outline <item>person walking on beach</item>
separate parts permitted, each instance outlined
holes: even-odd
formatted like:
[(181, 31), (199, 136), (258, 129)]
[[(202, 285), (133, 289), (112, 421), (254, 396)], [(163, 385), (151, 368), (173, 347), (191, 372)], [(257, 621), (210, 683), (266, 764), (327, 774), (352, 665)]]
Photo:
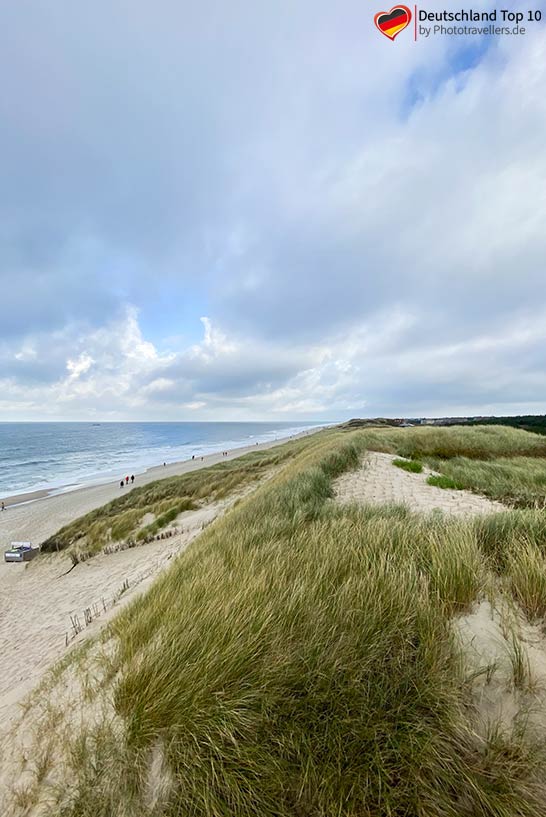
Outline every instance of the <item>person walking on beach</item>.
[(133, 475), (131, 475), (131, 482), (133, 485), (135, 478), (135, 476)]
[(4, 511), (5, 509), (5, 504), (3, 500), (1, 503), (1, 511)]
[(120, 482), (120, 487), (123, 488), (125, 483), (124, 482), (123, 478)]
[(129, 482), (129, 476), (127, 475), (125, 479), (126, 484), (130, 483)]

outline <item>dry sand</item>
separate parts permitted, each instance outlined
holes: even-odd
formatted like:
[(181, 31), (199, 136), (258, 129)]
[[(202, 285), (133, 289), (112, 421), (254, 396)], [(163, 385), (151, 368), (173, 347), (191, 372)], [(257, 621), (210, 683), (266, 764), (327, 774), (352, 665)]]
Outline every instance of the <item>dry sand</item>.
[[(27, 564), (4, 563), (2, 553), (12, 540), (28, 540), (38, 544), (64, 525), (93, 509), (103, 505), (132, 487), (120, 488), (118, 483), (83, 488), (62, 494), (43, 497), (27, 503), (9, 507), (0, 517), (0, 731), (6, 729), (17, 712), (17, 704), (37, 683), (50, 666), (65, 653), (66, 634), (71, 635), (71, 616), (76, 615), (84, 624), (84, 609), (89, 608), (103, 611), (101, 615), (74, 640), (79, 640), (103, 626), (113, 611), (147, 587), (175, 554), (184, 549), (203, 527), (226, 509), (241, 493), (237, 493), (222, 502), (182, 514), (176, 524), (183, 532), (176, 536), (107, 555), (101, 554), (69, 571), (72, 564), (66, 553), (45, 555)], [(220, 454), (150, 469), (136, 479), (135, 487), (161, 478), (185, 473), (257, 450), (272, 447), (287, 441), (280, 440), (233, 450), (226, 458)], [(126, 581), (130, 585), (113, 608), (112, 601), (121, 591)], [(104, 611), (103, 600), (109, 610)]]
[(403, 504), (408, 506), (410, 510), (424, 513), (439, 511), (452, 515), (465, 516), (507, 510), (504, 505), (467, 491), (443, 489), (427, 484), (427, 477), (436, 472), (424, 468), (421, 474), (411, 473), (392, 465), (393, 460), (399, 458), (391, 454), (370, 452), (366, 456), (360, 469), (341, 475), (336, 481), (334, 487), (336, 498), (339, 502), (356, 502), (362, 504)]
[[(497, 591), (494, 604), (486, 599), (481, 600), (469, 614), (454, 619), (453, 627), (461, 646), (467, 675), (471, 685), (474, 706), (473, 719), (476, 732), (484, 738), (496, 724), (508, 735), (520, 722), (528, 733), (543, 737), (546, 726), (546, 642), (541, 624), (530, 623), (516, 604)], [(516, 682), (513, 669), (518, 666), (522, 677)], [(517, 663), (518, 653), (522, 663)]]
[[(103, 505), (127, 491), (133, 490), (131, 485), (120, 488), (119, 481), (77, 489), (58, 494), (51, 494), (40, 492), (19, 495), (5, 499), (7, 508), (5, 512), (0, 512), (0, 548), (9, 545), (10, 540), (24, 541), (28, 540), (38, 544), (54, 533), (61, 527), (88, 512)], [(136, 477), (134, 488), (159, 479), (186, 473), (224, 461), (242, 456), (248, 452), (268, 449), (284, 443), (288, 440), (284, 438), (279, 440), (233, 449), (225, 458), (220, 452), (204, 456), (193, 461), (189, 460), (150, 468)], [(315, 429), (293, 436), (291, 440), (314, 433)], [(2, 569), (4, 565), (3, 560), (0, 566), (0, 593), (2, 585)]]
[[(513, 729), (523, 728), (528, 736), (536, 735), (542, 740), (546, 727), (546, 640), (542, 623), (530, 623), (514, 601), (505, 595), (497, 580), (491, 577), (490, 598), (477, 601), (471, 613), (453, 618), (453, 628), (460, 645), (469, 686), (472, 691), (473, 710), (470, 714), (477, 737), (485, 742), (491, 731), (498, 728), (509, 737)], [(358, 470), (344, 474), (335, 481), (336, 501), (366, 504), (403, 504), (415, 512), (428, 513), (436, 511), (461, 517), (507, 510), (503, 504), (466, 491), (445, 490), (427, 484), (426, 479), (433, 472), (425, 468), (422, 474), (409, 473), (392, 465), (393, 455), (369, 452)], [(514, 675), (514, 667), (519, 667), (521, 678)]]
[[(116, 611), (152, 583), (160, 571), (199, 534), (203, 526), (225, 511), (236, 497), (183, 514), (177, 523), (183, 532), (170, 538), (108, 555), (101, 554), (69, 571), (71, 563), (66, 554), (53, 554), (25, 565), (0, 565), (0, 740), (15, 722), (18, 714), (17, 703), (34, 688), (51, 664), (66, 652), (65, 637), (71, 631), (70, 616), (77, 613), (82, 621), (84, 608), (106, 601), (108, 609), (71, 642), (76, 643), (99, 630)], [(530, 624), (513, 605), (498, 599), (495, 607), (483, 599), (468, 615), (454, 619), (453, 625), (462, 648), (473, 693), (476, 734), (485, 737), (492, 724), (499, 722), (508, 732), (520, 718), (530, 719), (534, 728), (545, 730), (546, 684), (546, 648), (541, 628)], [(430, 471), (420, 474), (409, 473), (392, 466), (393, 455), (372, 452), (367, 455), (361, 467), (340, 477), (335, 483), (336, 501), (378, 504), (406, 504), (411, 510), (428, 513), (436, 510), (461, 516), (501, 511), (505, 506), (468, 492), (444, 490), (425, 484)], [(40, 541), (71, 520), (119, 495), (119, 485), (105, 485), (36, 500), (0, 514), (0, 535), (5, 543), (11, 538)], [(151, 470), (138, 478), (137, 485), (165, 476), (183, 473), (226, 459), (218, 454), (201, 459)], [(525, 653), (529, 676), (524, 689), (515, 689), (512, 672), (511, 649), (515, 633)], [(269, 444), (232, 452), (230, 458)], [(111, 606), (126, 581), (130, 587)]]
[[(235, 495), (228, 500), (182, 514), (177, 523), (180, 533), (170, 538), (109, 554), (100, 554), (72, 568), (71, 559), (64, 553), (47, 555), (25, 565), (8, 565), (2, 576), (0, 603), (0, 640), (1, 644), (0, 677), (0, 724), (3, 729), (17, 712), (16, 704), (35, 687), (46, 670), (65, 653), (67, 637), (70, 646), (100, 629), (119, 608), (144, 590), (167, 565), (172, 556), (182, 551), (218, 514), (223, 512), (234, 500)], [(84, 629), (75, 639), (71, 619), (75, 615)], [(84, 612), (86, 608), (99, 615), (85, 628)]]
[[(39, 806), (23, 812), (14, 793), (36, 783), (35, 767), (39, 760), (37, 749), (40, 730), (50, 731), (51, 727), (49, 704), (53, 701), (62, 709), (63, 718), (75, 717), (78, 724), (84, 715), (101, 717), (102, 705), (94, 713), (94, 701), (84, 710), (81, 682), (73, 673), (60, 676), (52, 690), (48, 688), (40, 699), (40, 682), (57, 660), (69, 653), (70, 648), (95, 634), (126, 604), (147, 589), (160, 573), (170, 565), (173, 557), (182, 552), (204, 527), (225, 511), (239, 497), (254, 490), (257, 484), (217, 503), (181, 514), (177, 522), (178, 534), (144, 545), (109, 554), (102, 553), (70, 570), (71, 560), (64, 554), (50, 554), (25, 565), (14, 565), (22, 570), (11, 572), (11, 580), (4, 588), (0, 604), (0, 637), (2, 641), (2, 659), (0, 663), (0, 813), (16, 817), (23, 813), (37, 817), (44, 813)], [(84, 625), (84, 608), (95, 607), (98, 616), (76, 636), (71, 627), (71, 616), (77, 615)], [(19, 706), (28, 702), (33, 704), (30, 720)], [(103, 646), (95, 645), (94, 649), (102, 652)], [(54, 785), (62, 785), (62, 780), (57, 778)], [(46, 788), (44, 804), (49, 802)], [(77, 704), (77, 715), (72, 711)]]

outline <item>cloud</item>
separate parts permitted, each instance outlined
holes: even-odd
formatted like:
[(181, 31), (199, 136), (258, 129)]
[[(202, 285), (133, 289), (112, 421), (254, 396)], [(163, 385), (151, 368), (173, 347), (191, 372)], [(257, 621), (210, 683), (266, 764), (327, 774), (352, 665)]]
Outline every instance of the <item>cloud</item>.
[[(0, 380), (3, 402), (0, 411), (7, 412), (15, 406), (29, 419), (57, 415), (60, 405), (66, 417), (73, 419), (104, 416), (113, 419), (191, 419), (196, 411), (204, 419), (248, 419), (266, 415), (273, 418), (337, 419), (354, 414), (400, 414), (396, 407), (405, 406), (404, 415), (415, 416), (430, 413), (431, 404), (440, 413), (466, 412), (474, 406), (539, 405), (546, 386), (546, 310), (498, 326), (493, 333), (472, 335), (457, 343), (432, 336), (415, 341), (414, 332), (420, 318), (397, 307), (343, 333), (331, 334), (319, 344), (280, 348), (276, 342), (258, 344), (242, 337), (231, 337), (203, 318), (203, 340), (177, 352), (161, 353), (141, 335), (137, 311), (131, 307), (104, 328), (79, 338), (64, 337), (65, 365), (61, 375), (51, 382), (7, 377)], [(517, 400), (507, 400), (507, 395), (515, 395)]]
[(76, 360), (70, 359), (67, 360), (67, 369), (69, 373), (69, 380), (75, 380), (88, 371), (95, 361), (88, 354), (84, 353)]
[(160, 0), (152, 10), (120, 0), (84, 7), (61, 0), (54, 7), (42, 0), (34, 3), (32, 28), (22, 4), (6, 7), (0, 67), (3, 76), (0, 187), (0, 376), (0, 418), (237, 419), (301, 416), (332, 419), (355, 414), (436, 413), (544, 405), (544, 338), (538, 328), (546, 311), (543, 282), (546, 251), (546, 151), (543, 138), (546, 127), (546, 37), (539, 26), (523, 38), (490, 38), (477, 46), (458, 37), (388, 43), (373, 30), (373, 15), (354, 0), (340, 10), (323, 0), (265, 5), (207, 0), (199, 6)]
[[(497, 315), (534, 306), (543, 274), (541, 259), (546, 251), (544, 178), (546, 171), (546, 152), (536, 139), (546, 125), (546, 104), (526, 87), (525, 76), (545, 78), (544, 37), (538, 37), (526, 44), (514, 43), (493, 50), (463, 79), (448, 78), (403, 119), (392, 118), (380, 134), (363, 134), (361, 143), (352, 153), (343, 151), (334, 167), (316, 179), (292, 177), (288, 183), (299, 190), (288, 220), (282, 211), (288, 191), (279, 197), (279, 209), (257, 222), (245, 256), (240, 253), (225, 266), (225, 285), (216, 304), (231, 326), (242, 323), (248, 331), (266, 332), (272, 337), (287, 334), (318, 337), (328, 328), (346, 326), (395, 301), (427, 313), (427, 321), (453, 336), (495, 320)], [(256, 195), (271, 194), (261, 177)]]

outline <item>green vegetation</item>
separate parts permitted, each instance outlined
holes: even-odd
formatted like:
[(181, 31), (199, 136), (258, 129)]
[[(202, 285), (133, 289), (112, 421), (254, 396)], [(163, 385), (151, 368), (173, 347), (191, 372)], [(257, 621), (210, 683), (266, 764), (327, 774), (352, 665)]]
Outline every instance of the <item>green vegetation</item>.
[(353, 431), (355, 430), (369, 428), (396, 428), (400, 426), (400, 421), (387, 418), (378, 418), (360, 419), (356, 418), (345, 422), (340, 427), (340, 428)]
[(542, 617), (546, 614), (546, 559), (540, 548), (528, 541), (521, 541), (514, 544), (508, 553), (508, 566), (507, 571), (513, 595), (527, 614), (530, 619), (536, 619)]
[(517, 429), (493, 426), (485, 427), (450, 426), (448, 427), (416, 427), (400, 429), (370, 429), (362, 432), (369, 441), (369, 447), (375, 450), (387, 450), (403, 457), (422, 460), (426, 458), (449, 459), (455, 457), (463, 457), (479, 460), (491, 460), (501, 457), (546, 457), (546, 438)]
[(412, 473), (421, 473), (423, 469), (422, 463), (416, 460), (395, 459), (392, 464), (395, 466)]
[(139, 529), (136, 533), (136, 539), (139, 541), (144, 540), (149, 536), (153, 536), (172, 522), (183, 512), (194, 509), (196, 505), (190, 498), (184, 498), (179, 502), (170, 506), (167, 510), (159, 514), (153, 522)]
[(427, 484), (443, 489), (460, 490), (464, 488), (463, 484), (454, 480), (447, 476), (441, 475), (432, 475), (427, 478)]
[(546, 461), (542, 458), (522, 456), (481, 461), (464, 457), (455, 457), (446, 461), (430, 458), (428, 463), (433, 470), (438, 470), (464, 488), (478, 492), (516, 507), (524, 507), (543, 506), (546, 493)]
[(478, 545), (492, 569), (501, 576), (506, 576), (514, 598), (531, 619), (546, 616), (546, 515), (544, 511), (527, 509), (490, 515), (478, 518), (473, 523)]
[[(515, 511), (465, 522), (413, 515), (403, 508), (341, 507), (330, 501), (333, 477), (357, 465), (372, 436), (383, 450), (418, 449), (438, 458), (440, 449), (469, 457), (477, 450), (486, 460), (505, 455), (501, 442), (530, 456), (536, 442), (518, 438), (526, 432), (449, 428), (413, 436), (413, 430), (333, 432), (316, 435), (292, 452), (281, 472), (208, 528), (154, 585), (113, 620), (106, 634), (116, 645), (102, 688), (116, 709), (111, 719), (73, 729), (67, 745), (70, 769), (53, 814), (63, 817), (180, 817), (377, 817), (473, 817), (538, 817), (544, 813), (544, 747), (540, 739), (493, 726), (484, 738), (476, 734), (470, 695), (451, 625), (453, 616), (466, 611), (488, 586), (488, 566), (509, 578), (513, 592), (525, 609), (542, 610), (543, 588), (528, 578), (527, 563), (536, 579), (546, 547), (546, 521), (539, 511)], [(518, 642), (513, 649), (515, 683), (525, 684), (524, 659)], [(150, 795), (150, 767), (158, 756), (161, 782)], [(529, 553), (517, 550), (523, 540), (531, 542)]]
[(526, 509), (515, 512), (508, 511), (476, 518), (474, 522), (479, 547), (483, 552), (495, 571), (501, 573), (506, 571), (509, 553), (513, 547), (519, 547), (523, 541), (537, 547), (543, 555), (546, 555), (546, 514), (542, 511)]
[(362, 431), (367, 449), (395, 454), (408, 459), (416, 459), (457, 483), (458, 487), (477, 492), (516, 507), (544, 507), (546, 503), (546, 438), (519, 429), (497, 426), (478, 427), (464, 426), (418, 427), (398, 429), (366, 429)]
[[(181, 512), (195, 508), (199, 502), (219, 500), (236, 490), (253, 483), (270, 469), (279, 465), (295, 455), (300, 449), (304, 441), (297, 440), (281, 447), (253, 452), (242, 457), (181, 475), (160, 480), (128, 491), (103, 507), (93, 511), (61, 529), (40, 546), (44, 552), (54, 552), (75, 546), (88, 555), (96, 553), (109, 542), (131, 538), (141, 540), (156, 533), (175, 519)], [(154, 522), (141, 528), (142, 521), (147, 514), (154, 515)]]
[(477, 425), (486, 425), (509, 426), (540, 434), (546, 434), (546, 415), (522, 415), (518, 416), (498, 417), (486, 418), (468, 421), (468, 425), (476, 426)]
[[(522, 415), (518, 416), (486, 417), (473, 420), (468, 420), (461, 418), (459, 426), (479, 426), (483, 427), (492, 425), (497, 426), (507, 426), (533, 432), (539, 434), (546, 434), (546, 415)], [(388, 418), (379, 418), (359, 419), (355, 418), (350, 420), (343, 424), (342, 428), (353, 430), (364, 428), (393, 427), (401, 427), (401, 420), (396, 420)], [(439, 428), (452, 428), (451, 424)]]

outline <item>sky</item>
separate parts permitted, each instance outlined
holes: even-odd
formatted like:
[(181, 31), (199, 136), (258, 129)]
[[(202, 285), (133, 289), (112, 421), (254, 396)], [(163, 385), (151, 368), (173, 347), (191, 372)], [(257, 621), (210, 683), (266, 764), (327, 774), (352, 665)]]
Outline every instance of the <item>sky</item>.
[[(171, 0), (100, 0), (88, 5), (66, 0), (20, 0), (3, 6), (0, 17), (0, 420), (342, 420), (350, 417), (546, 413), (546, 20), (519, 37), (432, 37), (415, 42), (410, 29), (391, 42), (375, 30), (372, 16), (383, 7), (350, 0), (278, 0), (274, 3)], [(492, 9), (491, 3), (472, 2), (472, 9)]]

